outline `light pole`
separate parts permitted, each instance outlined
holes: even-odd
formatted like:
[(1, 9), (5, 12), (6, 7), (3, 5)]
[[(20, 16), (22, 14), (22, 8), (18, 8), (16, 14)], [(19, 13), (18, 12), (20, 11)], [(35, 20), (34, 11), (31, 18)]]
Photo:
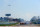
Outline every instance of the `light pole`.
[(7, 15), (8, 21), (9, 23), (9, 16), (11, 16), (11, 14), (5, 14), (6, 17)]

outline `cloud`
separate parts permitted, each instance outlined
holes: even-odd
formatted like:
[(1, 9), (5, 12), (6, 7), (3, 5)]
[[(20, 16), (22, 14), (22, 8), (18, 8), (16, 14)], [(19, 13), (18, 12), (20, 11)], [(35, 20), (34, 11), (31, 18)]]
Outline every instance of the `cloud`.
[(25, 16), (25, 20), (30, 21), (30, 19), (34, 16), (32, 14), (28, 13), (26, 13)]
[(31, 18), (33, 15), (29, 13), (28, 13), (25, 15), (29, 18)]
[(39, 16), (39, 15), (35, 13), (36, 14), (32, 13), (26, 13), (25, 16), (25, 20), (26, 20), (30, 21), (33, 16)]

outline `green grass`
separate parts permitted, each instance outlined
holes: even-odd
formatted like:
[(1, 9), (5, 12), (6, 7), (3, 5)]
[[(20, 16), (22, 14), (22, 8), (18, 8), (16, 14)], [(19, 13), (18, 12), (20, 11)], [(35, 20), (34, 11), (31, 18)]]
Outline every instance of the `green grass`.
[(0, 26), (17, 26), (15, 25), (19, 23), (14, 23), (12, 24), (0, 24)]

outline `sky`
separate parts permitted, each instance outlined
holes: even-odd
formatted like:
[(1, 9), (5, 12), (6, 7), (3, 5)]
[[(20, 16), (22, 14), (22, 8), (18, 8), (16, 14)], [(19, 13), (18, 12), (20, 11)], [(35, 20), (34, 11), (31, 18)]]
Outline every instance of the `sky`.
[[(5, 17), (5, 14), (11, 14), (11, 17), (17, 18), (21, 18), (27, 21), (30, 21), (33, 16), (40, 16), (40, 0), (0, 0), (0, 17)], [(10, 6), (7, 5), (12, 5)]]

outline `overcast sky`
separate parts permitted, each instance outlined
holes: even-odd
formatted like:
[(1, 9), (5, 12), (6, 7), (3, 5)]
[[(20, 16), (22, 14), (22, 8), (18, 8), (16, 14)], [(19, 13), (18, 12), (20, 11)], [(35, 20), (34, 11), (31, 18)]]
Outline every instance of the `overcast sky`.
[[(11, 17), (17, 18), (21, 18), (28, 21), (34, 16), (40, 16), (40, 0), (0, 0), (0, 18), (2, 15), (2, 17), (6, 16), (4, 15), (8, 13), (12, 14)], [(12, 5), (10, 6), (7, 5)]]

